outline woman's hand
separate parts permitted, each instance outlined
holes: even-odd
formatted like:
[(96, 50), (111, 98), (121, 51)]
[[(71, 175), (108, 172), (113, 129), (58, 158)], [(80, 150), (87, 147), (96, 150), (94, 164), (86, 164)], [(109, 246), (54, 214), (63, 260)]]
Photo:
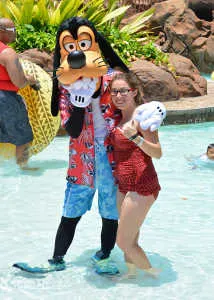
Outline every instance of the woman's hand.
[(132, 120), (128, 122), (123, 126), (123, 132), (124, 136), (131, 140), (141, 149), (148, 155), (151, 157), (157, 158), (159, 159), (162, 155), (161, 147), (159, 142), (158, 133), (157, 131), (153, 132), (149, 130), (142, 130), (140, 126), (139, 121), (133, 120)]
[(124, 136), (128, 138), (128, 139), (137, 133), (137, 127), (138, 123), (137, 125), (138, 122), (134, 120), (132, 120), (128, 122), (123, 126), (122, 130), (123, 128), (123, 132)]

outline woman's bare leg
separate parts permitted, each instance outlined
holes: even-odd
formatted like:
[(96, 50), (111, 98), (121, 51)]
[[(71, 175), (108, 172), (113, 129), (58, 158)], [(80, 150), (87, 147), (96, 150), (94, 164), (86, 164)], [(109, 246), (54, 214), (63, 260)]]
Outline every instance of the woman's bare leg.
[(138, 246), (137, 240), (138, 234), (141, 226), (150, 208), (155, 200), (153, 195), (146, 196), (142, 196), (134, 192), (128, 192), (125, 198), (122, 203), (120, 215), (120, 220), (118, 228), (117, 237), (117, 243), (119, 247), (123, 250), (126, 255), (127, 259), (133, 263), (139, 268), (144, 270), (147, 269), (151, 269), (151, 265), (145, 253), (142, 248)]
[(121, 208), (123, 201), (124, 200), (126, 195), (120, 192), (118, 188), (117, 193), (117, 207), (119, 215), (120, 217)]
[[(136, 277), (136, 267), (128, 256), (124, 253), (124, 257), (126, 264), (127, 268), (127, 272), (122, 276), (120, 280), (134, 278)], [(124, 200), (126, 195), (122, 193), (118, 190), (117, 191), (117, 206), (119, 214), (120, 216), (121, 208), (123, 201)], [(139, 234), (137, 234), (136, 239), (136, 244), (138, 239)]]

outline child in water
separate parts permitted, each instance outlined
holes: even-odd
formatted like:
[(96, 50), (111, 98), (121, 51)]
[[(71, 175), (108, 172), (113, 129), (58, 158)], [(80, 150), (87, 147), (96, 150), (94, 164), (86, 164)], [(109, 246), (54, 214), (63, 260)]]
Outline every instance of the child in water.
[(209, 160), (213, 160), (214, 162), (214, 144), (209, 144), (207, 148), (207, 150), (206, 155)]
[(190, 163), (192, 167), (192, 169), (196, 169), (198, 167), (213, 167), (214, 165), (214, 143), (212, 143), (207, 146), (207, 150), (206, 153), (203, 154), (198, 157), (191, 159), (190, 158)]

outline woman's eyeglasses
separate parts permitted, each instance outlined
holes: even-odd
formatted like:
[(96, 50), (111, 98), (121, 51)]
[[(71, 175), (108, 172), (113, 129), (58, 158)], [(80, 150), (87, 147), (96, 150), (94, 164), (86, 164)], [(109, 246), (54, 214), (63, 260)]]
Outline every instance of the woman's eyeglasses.
[(16, 28), (14, 27), (0, 27), (0, 31), (3, 30), (1, 31), (5, 31), (14, 32), (12, 33), (16, 32)]
[(124, 88), (122, 89), (112, 89), (110, 92), (111, 95), (113, 96), (117, 96), (117, 95), (119, 92), (121, 96), (125, 96), (128, 95), (129, 92), (135, 90), (131, 88), (129, 89)]

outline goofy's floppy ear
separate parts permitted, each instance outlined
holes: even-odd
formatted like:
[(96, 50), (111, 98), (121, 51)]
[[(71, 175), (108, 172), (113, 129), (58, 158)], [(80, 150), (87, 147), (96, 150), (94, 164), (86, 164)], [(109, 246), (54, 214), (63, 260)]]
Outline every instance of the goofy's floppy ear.
[(57, 116), (59, 109), (58, 103), (59, 89), (58, 84), (58, 80), (56, 76), (56, 72), (58, 67), (59, 67), (60, 63), (60, 48), (59, 43), (57, 40), (54, 53), (53, 68), (53, 85), (52, 89), (51, 106), (51, 112), (53, 116)]
[(111, 68), (119, 67), (121, 69), (125, 72), (129, 72), (129, 70), (128, 68), (116, 53), (111, 46), (100, 32), (97, 33), (97, 38), (100, 49), (107, 63), (108, 63)]

